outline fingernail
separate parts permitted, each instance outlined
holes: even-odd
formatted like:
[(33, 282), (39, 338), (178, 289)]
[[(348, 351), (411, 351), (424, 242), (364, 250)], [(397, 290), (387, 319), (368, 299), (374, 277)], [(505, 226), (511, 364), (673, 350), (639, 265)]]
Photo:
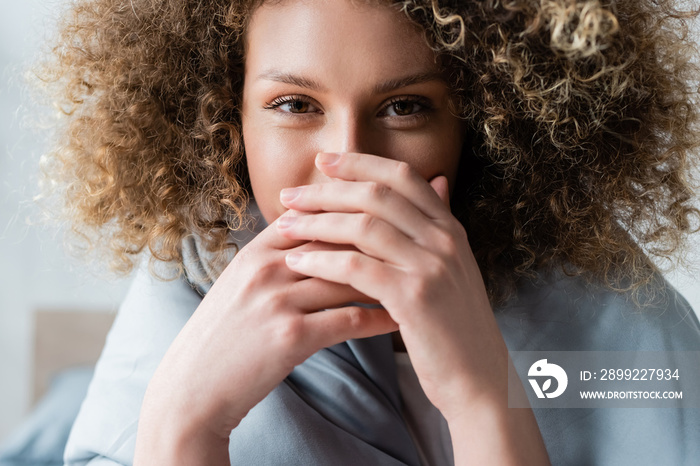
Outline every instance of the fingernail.
[(340, 159), (340, 154), (336, 153), (319, 153), (316, 160), (318, 164), (323, 165), (329, 166), (334, 164)]
[(301, 188), (284, 188), (280, 193), (280, 197), (281, 201), (285, 202), (289, 202), (293, 200), (298, 197), (301, 192)]
[(288, 265), (294, 265), (298, 263), (301, 259), (303, 255), (302, 253), (289, 253), (291, 254), (287, 254), (285, 258)]
[(282, 229), (291, 227), (296, 221), (296, 216), (284, 215), (279, 218), (277, 223), (278, 227)]

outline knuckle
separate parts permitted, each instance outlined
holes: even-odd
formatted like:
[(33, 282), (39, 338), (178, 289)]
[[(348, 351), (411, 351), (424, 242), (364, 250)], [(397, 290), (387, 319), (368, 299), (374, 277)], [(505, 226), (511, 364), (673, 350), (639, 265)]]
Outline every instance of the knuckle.
[(360, 256), (355, 253), (349, 253), (345, 256), (344, 263), (344, 268), (347, 273), (351, 273), (357, 271), (360, 267)]
[(346, 316), (347, 323), (346, 321), (347, 328), (355, 330), (360, 330), (366, 325), (368, 317), (366, 311), (359, 307), (352, 307), (347, 309)]
[(261, 264), (258, 267), (255, 274), (255, 278), (264, 282), (268, 281), (274, 277), (279, 269), (278, 265), (271, 261), (266, 261)]
[(435, 280), (439, 280), (446, 275), (447, 269), (445, 262), (439, 258), (434, 256), (430, 256), (432, 257), (424, 263), (426, 277), (428, 278), (428, 281)]
[(386, 185), (380, 183), (374, 182), (368, 182), (368, 190), (367, 195), (370, 200), (377, 200), (382, 199), (387, 196), (389, 189)]
[(463, 243), (461, 244), (467, 245), (468, 248), (470, 248), (469, 243), (469, 239), (468, 234), (465, 228), (461, 223), (457, 222), (456, 221), (456, 225), (455, 229), (457, 233), (457, 238)]
[(282, 322), (276, 327), (276, 331), (274, 337), (277, 343), (277, 347), (284, 351), (290, 351), (298, 348), (301, 343), (304, 339), (304, 323), (301, 316), (293, 316), (282, 320)]
[(415, 303), (424, 302), (429, 298), (429, 291), (427, 286), (426, 281), (420, 278), (416, 277), (405, 290), (408, 299)]
[(431, 302), (436, 298), (435, 291), (440, 288), (440, 284), (446, 280), (447, 268), (445, 262), (434, 256), (431, 256), (422, 261), (420, 271), (416, 271), (410, 281), (410, 286), (407, 287), (407, 291), (411, 299), (417, 302)]
[(359, 221), (359, 234), (365, 235), (369, 233), (376, 225), (376, 219), (372, 215), (365, 213), (360, 214)]
[(449, 233), (441, 229), (437, 229), (433, 234), (433, 244), (436, 244), (443, 256), (448, 257), (453, 257), (457, 255), (458, 249), (456, 241), (454, 237)]
[(270, 262), (268, 260), (248, 265), (239, 277), (241, 276), (245, 277), (243, 283), (246, 288), (254, 288), (262, 286), (273, 281), (277, 273), (277, 267)]
[(276, 293), (269, 297), (266, 304), (269, 309), (278, 310), (283, 309), (287, 306), (288, 300), (286, 290), (284, 294), (280, 293)]
[(408, 180), (412, 179), (415, 175), (415, 171), (408, 163), (404, 161), (399, 161), (396, 166), (396, 176), (400, 179), (404, 180)]

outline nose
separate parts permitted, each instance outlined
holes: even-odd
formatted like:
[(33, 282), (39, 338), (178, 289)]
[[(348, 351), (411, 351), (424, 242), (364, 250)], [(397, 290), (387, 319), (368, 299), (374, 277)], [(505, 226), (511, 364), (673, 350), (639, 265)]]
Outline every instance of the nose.
[[(347, 109), (345, 112), (339, 112), (325, 122), (322, 130), (316, 134), (316, 146), (317, 152), (349, 152), (364, 153), (382, 156), (381, 135), (374, 130), (369, 122), (359, 114)], [(318, 170), (314, 170), (312, 183), (322, 183), (332, 181)]]
[(351, 152), (372, 153), (376, 155), (381, 155), (371, 151), (376, 149), (370, 125), (359, 116), (351, 112), (347, 112), (327, 122), (320, 146), (322, 151), (327, 152)]

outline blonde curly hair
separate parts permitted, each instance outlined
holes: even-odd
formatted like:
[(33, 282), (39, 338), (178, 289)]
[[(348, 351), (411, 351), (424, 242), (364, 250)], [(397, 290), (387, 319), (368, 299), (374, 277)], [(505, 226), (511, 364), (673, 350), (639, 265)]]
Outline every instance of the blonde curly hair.
[[(466, 228), (493, 302), (501, 302), (513, 293), (517, 280), (556, 266), (571, 274), (583, 274), (612, 288), (636, 290), (651, 280), (655, 270), (644, 253), (668, 258), (679, 250), (699, 213), (693, 206), (692, 172), (700, 139), (698, 128), (696, 47), (688, 31), (698, 12), (679, 12), (673, 0), (527, 0), (513, 1), (403, 0), (392, 4), (406, 14), (423, 32), (451, 86), (455, 113), (466, 121), (470, 135), (463, 152), (452, 209)], [(154, 260), (168, 262), (182, 270), (182, 240), (191, 234), (199, 238), (210, 252), (231, 249), (230, 232), (245, 227), (249, 192), (240, 118), (245, 32), (250, 15), (263, 1), (76, 0), (63, 18), (56, 47), (37, 72), (66, 115), (61, 140), (44, 159), (44, 174), (65, 200), (63, 212), (70, 220), (73, 230), (108, 252), (114, 270), (129, 272), (137, 255), (148, 247)]]

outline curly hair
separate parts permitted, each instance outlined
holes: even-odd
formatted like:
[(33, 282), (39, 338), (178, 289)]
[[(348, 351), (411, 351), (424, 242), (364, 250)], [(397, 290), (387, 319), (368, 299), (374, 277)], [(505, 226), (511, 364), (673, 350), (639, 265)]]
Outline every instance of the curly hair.
[[(679, 251), (700, 212), (693, 207), (692, 171), (700, 141), (698, 129), (696, 46), (688, 31), (698, 12), (680, 12), (673, 0), (471, 0), (403, 0), (393, 3), (420, 28), (449, 81), (456, 115), (465, 120), (470, 132), (462, 157), (452, 209), (465, 227), (493, 303), (510, 297), (518, 279), (558, 266), (570, 274), (583, 274), (614, 289), (637, 289), (650, 281), (655, 269), (646, 254), (668, 258)], [(231, 249), (230, 232), (244, 227), (249, 193), (240, 117), (245, 31), (252, 12), (266, 0), (210, 1), (122, 0), (77, 0), (63, 20), (52, 58), (43, 63), (39, 74), (58, 100), (66, 119), (62, 140), (45, 158), (45, 176), (60, 190), (73, 230), (109, 252), (114, 270), (128, 271), (143, 248), (150, 249), (153, 259), (182, 267), (182, 240), (189, 235), (199, 236), (210, 252)]]

